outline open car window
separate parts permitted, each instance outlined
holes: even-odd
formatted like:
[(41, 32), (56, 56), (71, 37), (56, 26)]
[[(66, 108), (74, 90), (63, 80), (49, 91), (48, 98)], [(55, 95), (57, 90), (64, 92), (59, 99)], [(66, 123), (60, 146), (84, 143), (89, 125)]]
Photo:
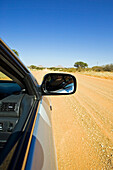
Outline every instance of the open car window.
[[(37, 109), (37, 104), (38, 106), (39, 101), (36, 100), (38, 95), (37, 88), (37, 82), (33, 78), (28, 70), (24, 65), (16, 56), (6, 44), (0, 39), (0, 169), (7, 169), (11, 164), (11, 170), (12, 168), (12, 164), (14, 164), (18, 167), (16, 164), (20, 160), (22, 164), (23, 161), (27, 146), (28, 141), (30, 134), (27, 132), (31, 132), (33, 123)], [(25, 136), (29, 135), (27, 138)], [(24, 153), (23, 155), (20, 153)], [(12, 161), (15, 160), (16, 158), (16, 161)], [(17, 156), (20, 155), (22, 156)], [(20, 161), (19, 164), (20, 166)]]
[(24, 130), (27, 125), (26, 122), (26, 120), (28, 120), (30, 112), (32, 109), (34, 100), (34, 96), (30, 95), (27, 93), (25, 88), (23, 88), (12, 79), (0, 71), (0, 169), (7, 169), (7, 168), (9, 165), (15, 151), (17, 144), (19, 141), (23, 133), (23, 128)]

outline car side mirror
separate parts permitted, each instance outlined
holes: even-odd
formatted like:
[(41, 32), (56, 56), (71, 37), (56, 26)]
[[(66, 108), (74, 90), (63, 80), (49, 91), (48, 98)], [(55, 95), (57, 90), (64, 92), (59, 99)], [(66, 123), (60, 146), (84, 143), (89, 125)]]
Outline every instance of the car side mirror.
[(61, 73), (48, 73), (50, 74), (46, 74), (44, 77), (41, 87), (42, 95), (66, 95), (75, 93), (77, 84), (76, 82), (76, 78), (73, 75)]

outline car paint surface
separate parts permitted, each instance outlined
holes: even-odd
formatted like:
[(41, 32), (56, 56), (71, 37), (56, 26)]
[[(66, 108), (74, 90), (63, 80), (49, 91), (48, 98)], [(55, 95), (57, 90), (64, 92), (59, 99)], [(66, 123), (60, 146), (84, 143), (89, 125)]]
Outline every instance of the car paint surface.
[[(51, 118), (50, 105), (49, 101), (46, 97), (42, 97), (44, 98), (40, 101), (40, 104), (38, 112), (34, 129), (32, 139), (29, 153), (28, 158), (27, 165), (26, 163), (26, 168), (27, 170), (32, 169), (43, 169), (43, 170), (47, 169), (54, 170), (52, 169), (57, 169), (57, 162), (55, 149), (54, 149), (55, 147), (52, 130)], [(48, 141), (48, 137), (49, 139), (49, 144)]]

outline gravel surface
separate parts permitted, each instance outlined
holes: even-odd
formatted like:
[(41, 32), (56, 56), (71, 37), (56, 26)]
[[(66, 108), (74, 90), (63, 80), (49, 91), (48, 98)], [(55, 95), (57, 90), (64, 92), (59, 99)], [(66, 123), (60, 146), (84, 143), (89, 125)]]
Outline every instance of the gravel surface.
[[(100, 170), (98, 169), (104, 170), (108, 170), (113, 169), (113, 80), (109, 80), (87, 76), (79, 74), (73, 74), (77, 77), (78, 85), (77, 91), (74, 95), (66, 96), (57, 96), (51, 97), (53, 108), (52, 119), (55, 142), (57, 154), (58, 166), (59, 170), (76, 170), (74, 169), (81, 170), (86, 170), (92, 169)], [(36, 78), (41, 82), (43, 75), (47, 73), (47, 69), (42, 71), (35, 71), (33, 72)]]

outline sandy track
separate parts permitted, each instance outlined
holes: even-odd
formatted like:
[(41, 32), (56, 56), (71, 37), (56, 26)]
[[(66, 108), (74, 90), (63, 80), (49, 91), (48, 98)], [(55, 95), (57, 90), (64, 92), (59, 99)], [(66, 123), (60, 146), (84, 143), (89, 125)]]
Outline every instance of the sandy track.
[[(51, 97), (53, 107), (52, 120), (56, 147), (58, 163), (58, 169), (72, 170), (97, 169), (113, 169), (113, 80), (108, 80), (77, 74), (74, 75), (77, 77), (78, 85), (77, 91), (74, 95), (68, 96), (63, 96)], [(42, 71), (39, 71), (37, 75), (34, 73), (41, 83), (42, 76), (48, 71), (46, 70)]]

